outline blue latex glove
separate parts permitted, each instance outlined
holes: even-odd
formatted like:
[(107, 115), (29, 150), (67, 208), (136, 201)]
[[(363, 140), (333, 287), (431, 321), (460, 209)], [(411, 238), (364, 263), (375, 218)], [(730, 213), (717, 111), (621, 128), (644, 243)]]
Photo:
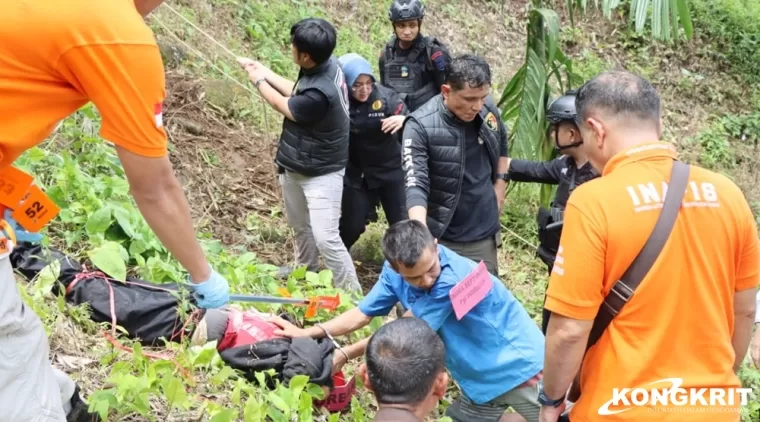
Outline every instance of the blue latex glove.
[(6, 209), (4, 213), (4, 218), (7, 223), (13, 228), (16, 238), (17, 242), (21, 242), (38, 243), (43, 239), (42, 235), (38, 233), (33, 233), (26, 230), (19, 225), (11, 216), (13, 210)]
[(189, 287), (193, 291), (193, 295), (199, 307), (207, 309), (210, 308), (218, 308), (224, 306), (229, 300), (229, 286), (227, 280), (211, 267), (211, 275), (208, 280), (197, 284), (192, 282), (189, 283)]

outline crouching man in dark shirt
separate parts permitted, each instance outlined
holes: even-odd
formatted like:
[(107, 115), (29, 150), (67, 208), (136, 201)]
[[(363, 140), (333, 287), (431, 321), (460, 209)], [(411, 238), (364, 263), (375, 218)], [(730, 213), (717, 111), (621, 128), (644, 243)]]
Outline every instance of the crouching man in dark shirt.
[(498, 276), (497, 261), (497, 249), (500, 244), (500, 225), (499, 218), (503, 205), (506, 182), (507, 163), (507, 130), (490, 95), (491, 76), (489, 66), (482, 57), (466, 54), (453, 59), (446, 68), (446, 83), (442, 87), (442, 93), (411, 114), (404, 126), (402, 139), (406, 197), (409, 218), (424, 222), (440, 243), (461, 255), (474, 261), (484, 261), (489, 272)]
[(415, 318), (401, 318), (381, 326), (370, 338), (366, 350), (366, 362), (359, 367), (359, 373), (365, 386), (374, 393), (379, 408), (373, 422), (422, 422), (436, 407), (446, 393), (449, 378), (445, 370), (445, 348), (441, 339), (424, 320)]

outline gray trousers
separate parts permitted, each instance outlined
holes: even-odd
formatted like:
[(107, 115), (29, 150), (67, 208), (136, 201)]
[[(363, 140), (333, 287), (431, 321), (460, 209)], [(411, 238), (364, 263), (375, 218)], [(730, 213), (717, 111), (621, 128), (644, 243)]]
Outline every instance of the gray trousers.
[(495, 235), (479, 241), (463, 243), (457, 243), (439, 239), (439, 243), (445, 246), (460, 255), (476, 262), (484, 261), (487, 269), (492, 275), (498, 277), (497, 247), (501, 245), (501, 235), (499, 231)]
[(279, 176), (285, 204), (285, 211), (288, 222), (295, 232), (295, 252), (298, 265), (306, 265), (310, 271), (319, 271), (319, 256), (321, 255), (326, 266), (333, 274), (334, 287), (362, 292), (352, 259), (340, 236), (339, 227), (343, 186), (344, 169), (337, 172), (314, 177), (309, 177), (287, 171)]
[(75, 384), (65, 373), (52, 367), (49, 358), (49, 343), (40, 318), (24, 304), (20, 296), (9, 257), (10, 251), (0, 254), (0, 422), (65, 422), (67, 413), (70, 409), (70, 399), (74, 392)]

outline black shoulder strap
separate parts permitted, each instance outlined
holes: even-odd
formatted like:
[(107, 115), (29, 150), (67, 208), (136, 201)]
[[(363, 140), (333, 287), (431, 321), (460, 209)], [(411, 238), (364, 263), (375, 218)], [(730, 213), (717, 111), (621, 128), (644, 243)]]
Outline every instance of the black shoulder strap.
[(690, 166), (675, 159), (673, 166), (663, 206), (653, 230), (642, 249), (622, 277), (615, 284), (600, 307), (592, 328), (586, 350), (593, 346), (599, 339), (612, 320), (632, 297), (635, 290), (649, 271), (658, 257), (669, 237), (680, 210), (682, 202), (689, 179)]
[(385, 46), (385, 51), (384, 53), (386, 62), (393, 60), (393, 50), (395, 47), (396, 42), (397, 38), (394, 34)]

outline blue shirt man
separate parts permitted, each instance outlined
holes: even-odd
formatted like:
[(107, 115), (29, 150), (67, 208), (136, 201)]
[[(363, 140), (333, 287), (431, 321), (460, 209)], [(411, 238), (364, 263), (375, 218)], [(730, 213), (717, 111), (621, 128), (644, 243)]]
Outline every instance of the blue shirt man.
[(386, 262), (376, 284), (358, 306), (362, 313), (372, 317), (388, 315), (398, 301), (416, 317), (425, 321), (444, 340), (447, 368), (464, 393), (476, 404), (484, 404), (529, 380), (542, 370), (544, 353), (544, 338), (538, 327), (522, 306), (499, 279), (489, 273), (493, 286), (483, 300), (459, 320), (455, 316), (449, 292), (475, 269), (476, 263), (459, 255), (442, 245), (437, 245), (440, 274), (430, 290), (423, 290), (408, 283)]
[[(537, 422), (540, 410), (537, 389), (529, 384), (542, 372), (544, 356), (544, 337), (538, 326), (500, 280), (489, 274), (492, 286), (483, 299), (458, 321), (448, 293), (475, 269), (476, 263), (438, 244), (424, 223), (414, 220), (404, 220), (391, 226), (384, 235), (382, 244), (386, 262), (378, 281), (370, 292), (358, 306), (323, 324), (301, 329), (280, 318), (273, 319), (282, 329), (274, 333), (290, 337), (309, 336), (314, 338), (339, 336), (353, 332), (369, 324), (374, 317), (387, 315), (399, 300), (409, 310), (405, 316), (421, 318), (442, 338), (445, 347), (447, 368), (464, 393), (447, 410), (447, 415), (457, 422), (497, 421), (510, 406), (529, 422)], [(334, 372), (349, 360), (363, 355), (367, 343), (366, 339), (353, 345), (338, 349), (334, 355)], [(415, 380), (410, 377), (389, 377), (378, 381), (396, 387), (388, 387), (390, 391), (408, 391)]]

